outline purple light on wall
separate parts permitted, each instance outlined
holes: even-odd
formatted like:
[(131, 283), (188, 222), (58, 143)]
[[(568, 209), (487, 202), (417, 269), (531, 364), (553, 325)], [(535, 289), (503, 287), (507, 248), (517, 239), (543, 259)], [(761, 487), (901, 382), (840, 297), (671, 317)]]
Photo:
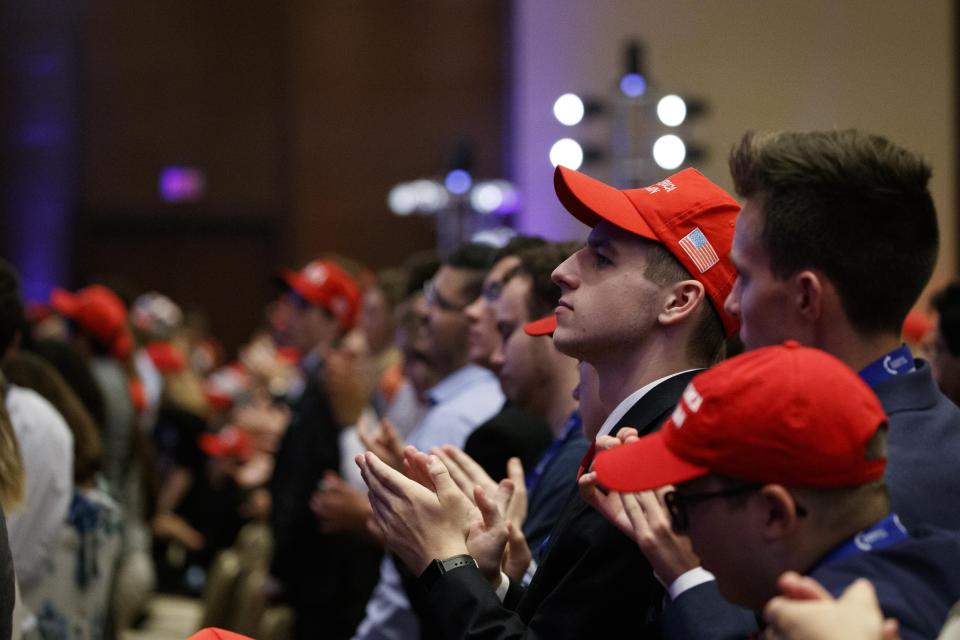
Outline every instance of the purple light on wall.
[(172, 203), (194, 202), (200, 199), (205, 193), (206, 181), (203, 171), (195, 167), (181, 166), (175, 165), (166, 167), (161, 171), (158, 182), (159, 194), (164, 201)]

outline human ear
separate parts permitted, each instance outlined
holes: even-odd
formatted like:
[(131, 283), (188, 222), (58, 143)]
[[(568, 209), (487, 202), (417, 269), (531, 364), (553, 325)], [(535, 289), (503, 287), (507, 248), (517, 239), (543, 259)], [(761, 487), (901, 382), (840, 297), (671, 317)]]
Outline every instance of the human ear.
[(798, 506), (792, 494), (781, 485), (772, 484), (763, 486), (758, 492), (760, 503), (758, 516), (765, 540), (772, 541), (784, 538), (793, 532), (799, 521)]
[(658, 318), (661, 325), (671, 325), (676, 324), (693, 315), (705, 298), (705, 290), (701, 282), (694, 280), (686, 280), (675, 283), (670, 287), (663, 304), (663, 308)]
[(820, 275), (810, 270), (798, 272), (792, 279), (795, 308), (802, 317), (809, 322), (813, 322), (819, 319), (823, 311), (824, 293), (824, 283)]

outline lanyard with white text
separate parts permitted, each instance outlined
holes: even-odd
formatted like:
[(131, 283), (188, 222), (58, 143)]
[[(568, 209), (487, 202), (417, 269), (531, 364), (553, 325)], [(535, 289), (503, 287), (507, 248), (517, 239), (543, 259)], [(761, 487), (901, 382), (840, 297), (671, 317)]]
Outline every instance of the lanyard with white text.
[(860, 532), (830, 552), (817, 563), (817, 567), (825, 565), (844, 557), (860, 553), (864, 553), (889, 547), (907, 539), (910, 536), (896, 514), (891, 513), (887, 517), (868, 528)]
[(916, 371), (912, 354), (906, 344), (869, 364), (859, 372), (860, 377), (872, 388), (892, 377)]

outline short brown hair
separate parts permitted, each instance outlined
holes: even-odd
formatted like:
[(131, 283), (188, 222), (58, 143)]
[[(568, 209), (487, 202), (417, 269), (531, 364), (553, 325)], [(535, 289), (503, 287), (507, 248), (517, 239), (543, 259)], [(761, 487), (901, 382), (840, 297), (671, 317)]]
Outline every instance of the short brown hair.
[(851, 129), (819, 132), (746, 133), (729, 155), (730, 170), (739, 196), (759, 199), (764, 215), (761, 236), (774, 275), (783, 280), (806, 268), (821, 270), (836, 285), (847, 317), (855, 329), (863, 333), (899, 332), (903, 321), (932, 274), (938, 251), (938, 230), (935, 208), (927, 186), (932, 171), (920, 157), (884, 138)]

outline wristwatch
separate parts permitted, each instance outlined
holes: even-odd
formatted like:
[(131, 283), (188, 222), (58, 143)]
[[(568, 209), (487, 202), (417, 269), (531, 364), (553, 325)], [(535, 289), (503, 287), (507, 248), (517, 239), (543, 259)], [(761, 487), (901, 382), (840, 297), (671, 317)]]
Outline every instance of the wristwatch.
[(471, 555), (461, 554), (443, 560), (435, 559), (430, 563), (420, 576), (419, 580), (424, 589), (430, 590), (443, 574), (461, 567), (470, 566), (479, 567), (476, 561)]

